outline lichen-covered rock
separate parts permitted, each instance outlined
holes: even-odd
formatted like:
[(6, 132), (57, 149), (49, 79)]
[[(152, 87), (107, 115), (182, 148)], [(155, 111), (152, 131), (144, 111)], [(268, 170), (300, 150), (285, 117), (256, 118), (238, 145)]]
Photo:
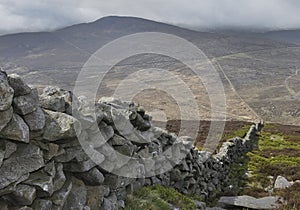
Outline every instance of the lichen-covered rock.
[(2, 189), (12, 183), (16, 181), (24, 175), (31, 172), (35, 171), (44, 166), (44, 162), (43, 155), (42, 151), (37, 146), (30, 144), (19, 144), (18, 147), (17, 151), (8, 159), (4, 161), (2, 166), (0, 169), (0, 189)]
[(14, 94), (14, 90), (13, 89), (9, 84), (7, 80), (7, 75), (5, 72), (1, 71), (0, 72), (0, 111), (4, 111), (10, 108), (12, 104)]
[(70, 106), (71, 100), (71, 94), (69, 91), (65, 91), (57, 87), (49, 86), (44, 89), (42, 94), (40, 95), (39, 100), (42, 108), (43, 107), (45, 109), (51, 110), (53, 111), (64, 112), (68, 109), (68, 106)]
[(0, 111), (0, 131), (9, 123), (13, 115), (13, 109), (11, 106), (10, 108), (4, 111)]
[(45, 125), (45, 115), (43, 111), (40, 107), (36, 107), (38, 108), (33, 112), (24, 116), (23, 117), (24, 120), (29, 127), (30, 131), (38, 131), (43, 129)]
[(62, 113), (58, 112), (54, 112), (47, 110), (46, 111), (46, 123), (43, 138), (46, 140), (51, 141), (55, 141), (59, 140), (72, 138), (76, 137), (77, 133), (75, 131), (80, 132), (81, 128), (80, 124), (77, 119), (76, 119), (69, 115)]
[(14, 97), (13, 102), (14, 111), (19, 114), (22, 115), (26, 115), (33, 112), (37, 109), (39, 102), (38, 96), (38, 92), (36, 88), (33, 88), (30, 93), (26, 95), (22, 95), (17, 97)]
[(8, 76), (8, 80), (9, 84), (14, 90), (14, 96), (16, 97), (29, 94), (31, 92), (31, 88), (23, 81), (19, 75), (15, 74), (11, 74), (9, 75)]
[(0, 136), (4, 138), (5, 138), (22, 142), (29, 143), (29, 128), (22, 118), (16, 114), (15, 115), (14, 113), (12, 118), (5, 128), (4, 127), (0, 133)]

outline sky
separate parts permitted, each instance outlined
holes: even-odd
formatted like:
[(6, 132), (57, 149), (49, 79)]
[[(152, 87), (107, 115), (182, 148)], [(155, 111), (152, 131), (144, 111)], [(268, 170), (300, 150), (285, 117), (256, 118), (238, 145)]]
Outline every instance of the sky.
[(296, 29), (300, 28), (300, 0), (0, 0), (0, 34), (28, 31), (39, 31), (52, 30), (79, 23), (94, 21), (102, 17), (112, 15), (141, 17), (158, 21), (180, 25), (184, 25), (192, 28), (203, 29), (230, 29), (234, 28), (268, 30), (291, 29)]

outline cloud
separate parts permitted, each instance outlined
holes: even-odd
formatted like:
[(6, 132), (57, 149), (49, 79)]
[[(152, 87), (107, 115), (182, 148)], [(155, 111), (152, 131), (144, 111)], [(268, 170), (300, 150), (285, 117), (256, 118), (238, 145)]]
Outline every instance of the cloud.
[(191, 27), (198, 28), (212, 29), (219, 28), (246, 28), (269, 29), (281, 29), (300, 28), (300, 1), (296, 0), (187, 0), (183, 1), (173, 0), (112, 0), (108, 1), (100, 0), (87, 0), (83, 1), (77, 0), (0, 0), (0, 32), (5, 33), (12, 32), (50, 30), (77, 23), (92, 21), (104, 16), (111, 15), (137, 16), (164, 22), (187, 25)]

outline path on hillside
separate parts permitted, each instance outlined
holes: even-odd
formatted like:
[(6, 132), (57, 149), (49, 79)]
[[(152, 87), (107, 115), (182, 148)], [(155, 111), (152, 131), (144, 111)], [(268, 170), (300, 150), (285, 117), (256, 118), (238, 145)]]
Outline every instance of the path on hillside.
[[(238, 92), (227, 75), (220, 64), (217, 61), (218, 58), (214, 58), (211, 60), (213, 64), (217, 65), (218, 69), (221, 71), (225, 78), (228, 82), (230, 86), (230, 87), (232, 90), (236, 95), (248, 108), (248, 109), (258, 118), (256, 119), (261, 121), (262, 119), (256, 112), (256, 111), (252, 109), (250, 105), (246, 102)], [(233, 53), (232, 55), (234, 55)]]
[(295, 74), (292, 75), (287, 77), (285, 80), (285, 86), (288, 91), (289, 92), (291, 96), (295, 96), (297, 93), (293, 88), (289, 87), (288, 81), (293, 78), (293, 77), (298, 76), (299, 71), (297, 68), (295, 71)]

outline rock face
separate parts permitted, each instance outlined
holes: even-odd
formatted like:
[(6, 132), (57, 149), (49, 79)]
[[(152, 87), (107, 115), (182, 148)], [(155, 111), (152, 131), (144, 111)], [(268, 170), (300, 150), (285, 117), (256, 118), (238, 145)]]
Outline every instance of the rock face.
[(46, 124), (43, 138), (46, 140), (53, 141), (64, 139), (72, 138), (76, 137), (76, 125), (78, 128), (79, 131), (80, 129), (80, 125), (78, 121), (76, 119), (69, 115), (62, 113), (58, 112), (46, 111)]
[(29, 114), (33, 112), (37, 109), (38, 105), (38, 93), (36, 89), (32, 89), (29, 94), (25, 95), (18, 96), (13, 98), (13, 104), (15, 112), (23, 116)]
[[(131, 102), (125, 102), (112, 98), (102, 98), (95, 104), (91, 105), (85, 97), (74, 97), (71, 92), (55, 87), (47, 87), (39, 97), (35, 88), (30, 87), (17, 75), (8, 75), (0, 71), (0, 209), (7, 209), (97, 209), (117, 209), (124, 208), (127, 193), (144, 186), (155, 184), (170, 186), (183, 193), (196, 194), (204, 198), (213, 197), (217, 191), (226, 190), (230, 184), (229, 180), (230, 168), (237, 158), (251, 150), (257, 138), (256, 133), (261, 129), (262, 125), (253, 125), (250, 129), (245, 138), (235, 138), (223, 144), (219, 153), (213, 155), (208, 152), (196, 150), (193, 146), (193, 140), (188, 137), (180, 137), (158, 128), (152, 126), (150, 117), (143, 108)], [(95, 107), (96, 113), (91, 114), (91, 106)], [(205, 208), (203, 204), (197, 203), (198, 207)], [(248, 197), (248, 204), (253, 202)]]
[(31, 92), (31, 88), (25, 83), (19, 75), (15, 74), (12, 74), (8, 76), (8, 80), (9, 84), (14, 90), (14, 96), (16, 97), (26, 95), (30, 93)]

